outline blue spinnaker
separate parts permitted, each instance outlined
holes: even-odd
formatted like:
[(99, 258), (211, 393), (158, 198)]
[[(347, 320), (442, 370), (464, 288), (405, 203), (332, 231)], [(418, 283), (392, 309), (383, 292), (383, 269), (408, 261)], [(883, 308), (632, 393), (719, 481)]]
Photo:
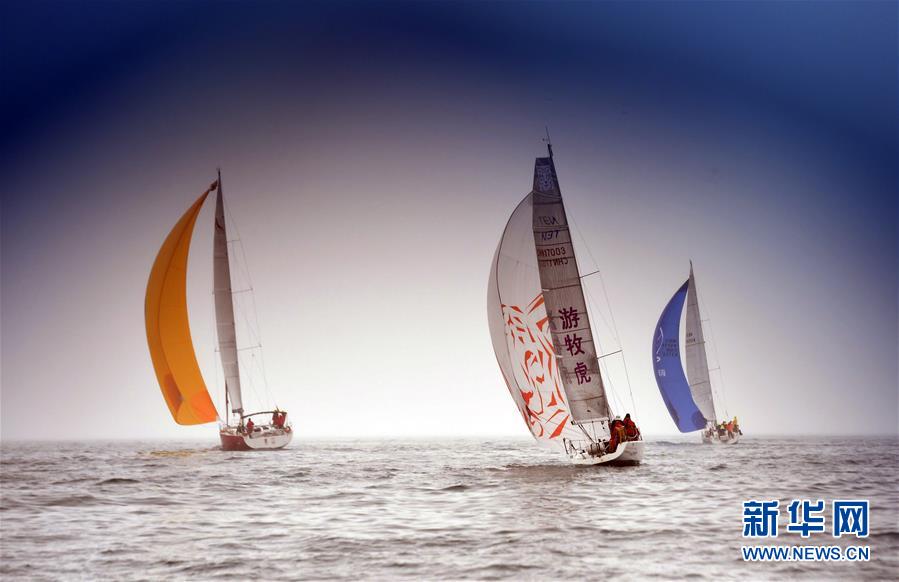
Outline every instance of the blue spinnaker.
[(670, 415), (680, 431), (685, 433), (706, 428), (706, 420), (694, 401), (684, 371), (680, 355), (679, 333), (681, 316), (689, 284), (688, 279), (675, 293), (665, 308), (661, 315), (655, 331), (652, 356), (656, 382)]

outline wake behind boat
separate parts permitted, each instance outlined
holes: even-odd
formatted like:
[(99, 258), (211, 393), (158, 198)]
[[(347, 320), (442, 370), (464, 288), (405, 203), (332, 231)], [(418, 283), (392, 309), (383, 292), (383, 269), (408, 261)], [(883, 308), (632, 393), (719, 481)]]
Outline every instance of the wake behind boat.
[(278, 409), (248, 414), (244, 411), (238, 350), (228, 244), (220, 172), (218, 178), (194, 203), (174, 226), (160, 249), (150, 273), (145, 300), (145, 319), (149, 350), (161, 391), (175, 421), (184, 425), (209, 423), (220, 419), (198, 366), (189, 327), (186, 281), (188, 256), (194, 226), (201, 209), (210, 192), (216, 189), (213, 266), (216, 327), (219, 351), (225, 380), (225, 418), (220, 427), (220, 438), (223, 450), (281, 449), (291, 441), (293, 432), (286, 419), (287, 413)]
[[(737, 444), (742, 433), (736, 420), (718, 422), (716, 413), (697, 294), (695, 278), (691, 260), (688, 280), (677, 290), (663, 311), (656, 327), (653, 346), (653, 363), (656, 382), (671, 417), (682, 433), (702, 430), (702, 442), (709, 444)], [(681, 361), (679, 337), (681, 315), (686, 298), (686, 331), (685, 335), (686, 375)]]
[(642, 461), (644, 442), (629, 414), (624, 420), (614, 417), (607, 398), (579, 271), (553, 160), (552, 145), (548, 144), (548, 157), (536, 158), (532, 191), (522, 200), (509, 219), (495, 253), (488, 282), (488, 319), (493, 346), (502, 375), (525, 423), (538, 442), (558, 445), (575, 465), (634, 464)]

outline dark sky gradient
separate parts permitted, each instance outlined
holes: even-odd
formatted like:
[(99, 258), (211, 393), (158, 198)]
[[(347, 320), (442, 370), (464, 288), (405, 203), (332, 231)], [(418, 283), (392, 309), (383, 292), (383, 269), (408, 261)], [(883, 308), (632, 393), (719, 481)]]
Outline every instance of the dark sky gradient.
[[(700, 291), (711, 312), (732, 410), (759, 432), (897, 432), (897, 297), (897, 174), (897, 4), (892, 2), (548, 3), (37, 2), (2, 4), (3, 99), (0, 162), (2, 189), (2, 437), (26, 438), (28, 415), (40, 404), (63, 436), (78, 416), (88, 418), (92, 436), (206, 435), (172, 426), (155, 387), (143, 337), (142, 304), (146, 274), (165, 233), (222, 164), (232, 212), (242, 230), (256, 287), (271, 379), (293, 410), (309, 410), (308, 434), (520, 434), (522, 429), (495, 366), (484, 319), (484, 291), (490, 259), (507, 215), (526, 192), (545, 123), (551, 127), (565, 199), (605, 277), (646, 432), (673, 432), (652, 380), (647, 353), (655, 319), (695, 259)], [(208, 241), (200, 224), (191, 257), (198, 295), (206, 288)], [(190, 304), (196, 344), (207, 348), (209, 307), (199, 299)], [(134, 405), (144, 411), (137, 421), (121, 420)], [(373, 418), (367, 412), (388, 398), (394, 402)], [(215, 355), (206, 354), (200, 363), (212, 374)], [(334, 356), (335, 343), (350, 355)]]
[(50, 117), (71, 115), (95, 102), (103, 94), (155, 64), (164, 62), (172, 74), (189, 73), (198, 92), (209, 76), (223, 80), (234, 69), (260, 71), (290, 67), (298, 80), (307, 75), (378, 75), (386, 85), (402, 83), (406, 69), (431, 70), (436, 78), (455, 68), (472, 77), (502, 80), (531, 78), (544, 97), (606, 87), (610, 80), (643, 86), (651, 94), (661, 89), (673, 92), (664, 97), (696, 103), (745, 100), (813, 125), (823, 125), (869, 144), (879, 156), (896, 143), (896, 118), (884, 117), (896, 104), (895, 78), (885, 72), (895, 69), (895, 4), (890, 2), (714, 3), (485, 4), (481, 3), (268, 3), (40, 2), (4, 5), (5, 65), (12, 131), (3, 132), (10, 143), (26, 137)]

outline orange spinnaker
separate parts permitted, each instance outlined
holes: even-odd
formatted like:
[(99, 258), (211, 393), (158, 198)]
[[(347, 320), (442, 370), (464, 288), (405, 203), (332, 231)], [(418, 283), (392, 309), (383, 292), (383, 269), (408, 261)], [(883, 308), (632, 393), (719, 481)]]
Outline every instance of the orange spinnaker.
[(187, 305), (186, 286), (188, 255), (193, 229), (202, 205), (209, 193), (208, 189), (185, 213), (171, 231), (159, 251), (150, 274), (146, 292), (145, 307), (146, 331), (150, 353), (161, 390), (173, 417), (177, 423), (186, 425), (207, 423), (216, 420), (217, 414), (199, 369), (190, 334)]

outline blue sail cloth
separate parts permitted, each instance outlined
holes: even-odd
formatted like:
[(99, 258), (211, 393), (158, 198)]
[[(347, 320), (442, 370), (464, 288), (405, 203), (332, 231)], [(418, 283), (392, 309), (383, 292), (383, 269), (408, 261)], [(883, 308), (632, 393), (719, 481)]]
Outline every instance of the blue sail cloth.
[(652, 358), (656, 381), (664, 402), (673, 420), (680, 431), (685, 433), (706, 428), (706, 421), (693, 399), (680, 357), (679, 333), (681, 316), (689, 284), (689, 278), (675, 293), (663, 311), (655, 330)]

